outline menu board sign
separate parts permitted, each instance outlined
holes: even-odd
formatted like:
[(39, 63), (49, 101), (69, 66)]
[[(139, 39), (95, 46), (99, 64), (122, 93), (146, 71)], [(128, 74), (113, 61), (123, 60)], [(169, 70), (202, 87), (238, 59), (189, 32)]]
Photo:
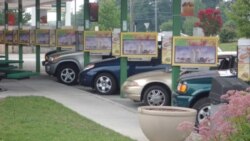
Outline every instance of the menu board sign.
[(179, 66), (183, 65), (194, 66), (216, 66), (217, 64), (217, 54), (218, 42), (218, 38), (216, 37), (174, 37), (173, 40), (173, 48), (172, 65)]
[(99, 32), (91, 31), (87, 31), (85, 32), (84, 33), (84, 51), (93, 52), (111, 52), (112, 44), (112, 33), (109, 31), (97, 31)]
[(71, 48), (75, 47), (76, 45), (76, 31), (73, 29), (58, 29), (56, 32), (56, 44), (58, 47)]
[(121, 33), (121, 56), (124, 56), (130, 58), (141, 58), (143, 57), (148, 58), (157, 57), (158, 55), (158, 34), (153, 32), (149, 33), (151, 32), (144, 33), (146, 32), (123, 32), (125, 33)]

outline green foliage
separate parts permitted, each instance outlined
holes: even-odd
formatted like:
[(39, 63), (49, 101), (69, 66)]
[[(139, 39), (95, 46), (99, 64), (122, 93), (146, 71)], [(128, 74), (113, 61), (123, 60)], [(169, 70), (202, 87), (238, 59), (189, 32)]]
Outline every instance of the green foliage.
[(100, 28), (100, 30), (111, 30), (115, 28), (120, 28), (120, 8), (117, 6), (116, 1), (117, 0), (102, 0), (100, 1), (99, 2), (100, 6), (99, 13), (99, 20), (98, 24)]
[(182, 26), (182, 32), (185, 34), (187, 34), (191, 36), (193, 35), (193, 31), (194, 23), (198, 21), (198, 18), (194, 17), (186, 17)]
[(1, 112), (0, 121), (0, 141), (132, 141), (132, 139), (121, 135), (109, 129), (105, 128), (94, 122), (66, 108), (62, 105), (50, 100), (43, 97), (38, 97), (30, 96), (28, 97), (9, 97), (4, 99), (0, 99), (0, 114)]
[(244, 37), (249, 38), (250, 36), (250, 14), (249, 16), (250, 10), (250, 1), (248, 0), (237, 0), (232, 4), (231, 9), (231, 11), (229, 13), (229, 17), (236, 23), (237, 27), (237, 32), (240, 37)]
[(172, 31), (173, 22), (172, 18), (171, 20), (167, 20), (169, 21), (163, 23), (160, 25), (160, 29), (163, 31)]
[[(132, 0), (134, 1), (133, 5), (134, 12), (131, 14), (134, 14), (134, 22), (136, 23), (137, 31), (146, 31), (146, 29), (144, 25), (144, 23), (150, 23), (148, 31), (155, 31), (155, 0)], [(171, 19), (172, 19), (172, 1), (170, 0), (156, 0), (157, 6), (157, 25), (162, 25), (165, 22)], [(158, 27), (158, 32), (161, 27), (159, 26)]]
[(76, 14), (72, 14), (71, 19), (71, 21), (72, 25), (77, 26), (83, 26), (84, 24), (83, 20), (84, 22), (83, 17), (84, 19), (84, 10), (83, 6), (85, 5), (81, 5), (80, 8), (79, 12), (78, 10)]
[(202, 0), (202, 4), (203, 2), (205, 4), (207, 8), (216, 8), (217, 4), (221, 1), (219, 0)]
[(242, 116), (237, 118), (232, 119), (232, 122), (235, 123), (235, 127), (237, 130), (235, 133), (231, 134), (231, 135), (228, 140), (231, 141), (249, 141), (250, 139), (250, 124), (249, 119), (245, 118), (247, 117)]
[(231, 42), (235, 40), (237, 36), (235, 28), (236, 28), (236, 26), (233, 21), (228, 21), (224, 24), (219, 36), (220, 36), (220, 40), (222, 43)]
[(194, 3), (195, 7), (194, 8), (194, 12), (195, 16), (197, 16), (199, 11), (202, 9), (205, 9), (206, 7), (207, 6), (203, 3), (202, 2), (201, 0), (194, 0)]
[(3, 12), (0, 12), (0, 25), (3, 25), (4, 21), (4, 17)]
[[(101, 0), (100, 2), (99, 0), (99, 5), (98, 18), (99, 16), (98, 22), (92, 22), (90, 25), (90, 29), (93, 30), (95, 26), (99, 26), (99, 30), (111, 30), (115, 28), (120, 28), (120, 12), (121, 14), (120, 7), (120, 0)], [(85, 25), (84, 24), (83, 22), (84, 14), (84, 7), (82, 4), (81, 7), (79, 11), (74, 15), (72, 13), (72, 25), (81, 26)]]

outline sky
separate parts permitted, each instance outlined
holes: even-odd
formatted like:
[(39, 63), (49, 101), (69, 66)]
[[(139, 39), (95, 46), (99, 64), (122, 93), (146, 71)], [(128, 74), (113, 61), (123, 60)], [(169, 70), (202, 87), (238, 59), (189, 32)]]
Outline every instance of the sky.
[[(71, 13), (75, 13), (75, 8), (76, 6), (76, 11), (79, 11), (80, 10), (80, 6), (84, 3), (84, 0), (72, 0), (70, 9)], [(48, 17), (48, 21), (55, 21), (56, 17), (56, 13), (55, 12), (51, 12), (49, 13), (47, 19)], [(27, 8), (27, 10), (26, 11), (30, 13), (32, 13), (32, 9), (31, 8)], [(88, 2), (97, 2), (97, 0), (91, 0)]]

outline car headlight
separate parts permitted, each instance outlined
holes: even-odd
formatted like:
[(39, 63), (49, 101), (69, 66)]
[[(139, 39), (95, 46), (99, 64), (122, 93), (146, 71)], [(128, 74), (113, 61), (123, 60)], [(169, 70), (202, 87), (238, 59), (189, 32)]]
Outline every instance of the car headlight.
[(88, 70), (94, 67), (96, 65), (92, 64), (87, 65), (86, 67), (84, 67), (83, 71)]
[(52, 56), (54, 57), (49, 57), (48, 61), (49, 60), (50, 62), (54, 62), (57, 58), (58, 60), (58, 56)]
[(185, 82), (180, 82), (177, 87), (177, 91), (180, 93), (185, 94), (187, 92), (188, 88), (187, 83)]
[(49, 58), (46, 54), (45, 59), (46, 62), (47, 60), (48, 62)]

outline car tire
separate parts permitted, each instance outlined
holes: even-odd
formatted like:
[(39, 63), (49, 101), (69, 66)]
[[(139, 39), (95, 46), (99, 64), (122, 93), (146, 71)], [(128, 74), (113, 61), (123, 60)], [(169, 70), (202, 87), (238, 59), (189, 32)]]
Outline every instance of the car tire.
[(203, 98), (197, 101), (197, 102), (191, 107), (197, 110), (196, 124), (198, 125), (201, 121), (207, 117), (211, 116), (210, 115), (211, 105), (210, 105), (211, 103), (209, 98), (208, 97), (204, 97), (206, 98)]
[(114, 78), (111, 74), (107, 73), (102, 73), (96, 76), (98, 77), (95, 78), (94, 85), (95, 89), (99, 94), (106, 95), (114, 94), (117, 88), (117, 85)]
[(163, 87), (158, 85), (155, 85), (148, 87), (145, 91), (143, 99), (145, 105), (156, 106), (170, 105), (171, 104), (170, 97), (171, 94)]
[(67, 85), (73, 85), (77, 84), (77, 82), (79, 70), (74, 64), (62, 64), (64, 65), (60, 65), (59, 67), (56, 75), (59, 82), (60, 82)]

